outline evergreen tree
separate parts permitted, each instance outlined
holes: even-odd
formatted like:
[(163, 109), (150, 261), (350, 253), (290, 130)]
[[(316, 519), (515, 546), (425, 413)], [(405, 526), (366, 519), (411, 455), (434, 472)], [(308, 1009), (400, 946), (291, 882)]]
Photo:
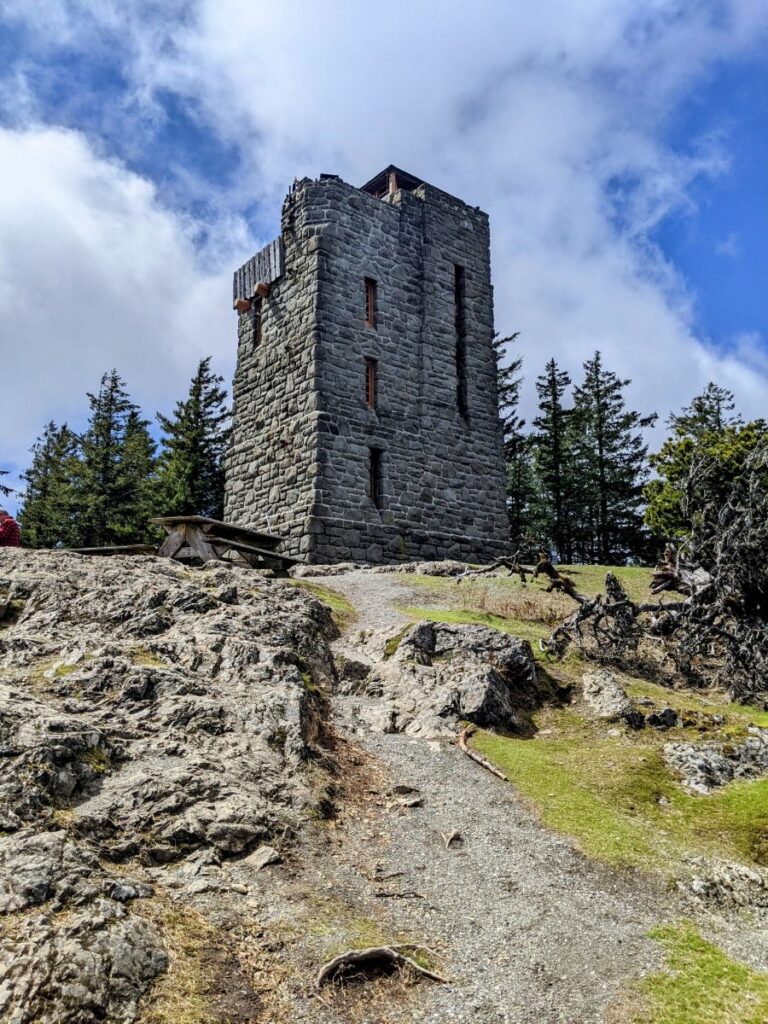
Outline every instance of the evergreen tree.
[(535, 481), (530, 443), (523, 431), (526, 422), (517, 414), (522, 379), (520, 372), (522, 365), (522, 356), (508, 360), (509, 348), (519, 337), (519, 331), (509, 336), (501, 338), (497, 335), (493, 341), (497, 365), (497, 386), (506, 473), (507, 508), (510, 526), (510, 532), (513, 548), (533, 547), (535, 543), (528, 534), (532, 515), (531, 505), (535, 491)]
[[(0, 483), (0, 496), (7, 496), (13, 493), (12, 489), (7, 486)], [(8, 475), (9, 471), (5, 470), (0, 470), (0, 476)]]
[(536, 517), (541, 539), (546, 545), (553, 544), (560, 560), (570, 562), (573, 557), (573, 513), (575, 485), (576, 481), (573, 469), (571, 426), (572, 410), (564, 405), (563, 398), (571, 380), (567, 372), (559, 369), (555, 360), (550, 358), (543, 374), (537, 378), (536, 388), (539, 399), (539, 414), (534, 420), (534, 432), (531, 439), (534, 466), (537, 480)]
[(103, 374), (98, 394), (88, 394), (91, 411), (87, 430), (81, 437), (81, 458), (75, 480), (75, 499), (78, 511), (78, 531), (77, 546), (101, 546), (127, 542), (129, 535), (126, 531), (126, 504), (130, 499), (126, 490), (124, 451), (128, 425), (138, 413), (137, 407), (130, 401), (125, 385), (116, 370)]
[(533, 449), (530, 437), (520, 433), (507, 451), (506, 470), (507, 508), (513, 549), (520, 551), (522, 558), (532, 559), (540, 544), (540, 531), (537, 527), (537, 510), (536, 506), (537, 484), (533, 458)]
[(733, 393), (710, 382), (701, 396), (696, 397), (678, 414), (672, 414), (668, 421), (673, 433), (649, 460), (658, 477), (650, 482), (645, 489), (647, 504), (645, 519), (653, 534), (661, 539), (680, 539), (690, 534), (693, 524), (683, 507), (683, 490), (695, 463), (707, 463), (709, 493), (715, 501), (723, 505), (742, 475), (746, 461), (751, 452), (765, 441), (768, 425), (761, 419), (744, 423), (740, 415), (734, 413), (735, 405)]
[(32, 448), (32, 464), (22, 478), (26, 483), (19, 519), (22, 529), (22, 538), (25, 546), (35, 548), (48, 548), (74, 545), (77, 539), (75, 494), (73, 488), (73, 480), (77, 472), (79, 443), (77, 437), (66, 424), (59, 427), (51, 420)]
[(138, 410), (134, 408), (129, 411), (125, 424), (112, 509), (113, 535), (127, 543), (144, 541), (152, 534), (148, 520), (156, 513), (157, 495), (156, 460), (155, 456), (156, 446), (148, 431), (149, 422), (142, 418)]
[(591, 360), (584, 362), (584, 382), (574, 389), (574, 409), (572, 423), (573, 452), (579, 485), (579, 520), (576, 525), (577, 545), (582, 559), (610, 564), (640, 553), (644, 546), (641, 509), (643, 498), (643, 486), (647, 478), (647, 448), (641, 431), (654, 423), (657, 414), (646, 416), (626, 408), (623, 390), (630, 382), (605, 369), (599, 350)]
[(509, 347), (519, 339), (519, 331), (507, 337), (494, 336), (493, 345), (496, 358), (498, 403), (505, 455), (510, 444), (514, 444), (520, 435), (525, 422), (518, 415), (519, 396), (523, 378), (519, 375), (522, 365), (522, 356), (511, 359), (508, 363)]
[(230, 413), (225, 404), (227, 395), (222, 386), (223, 378), (211, 372), (210, 357), (200, 361), (186, 400), (177, 402), (172, 418), (157, 414), (164, 436), (159, 468), (160, 501), (165, 514), (197, 514), (221, 519), (223, 514), (224, 482), (224, 460), (231, 430), (229, 425)]
[(697, 438), (710, 433), (720, 433), (728, 426), (739, 426), (744, 423), (740, 414), (734, 414), (735, 400), (732, 392), (709, 381), (702, 395), (694, 397), (690, 406), (684, 407), (680, 414), (670, 414), (668, 422), (678, 436), (689, 436)]

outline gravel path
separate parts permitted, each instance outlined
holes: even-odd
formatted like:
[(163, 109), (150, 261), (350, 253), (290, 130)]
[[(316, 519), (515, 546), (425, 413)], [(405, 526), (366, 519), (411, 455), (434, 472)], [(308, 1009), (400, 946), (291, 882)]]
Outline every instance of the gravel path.
[[(377, 860), (387, 881), (372, 886), (415, 896), (379, 898), (394, 925), (433, 944), (443, 955), (442, 966), (452, 985), (420, 985), (418, 1004), (392, 1009), (391, 1021), (446, 1022), (588, 1024), (617, 1019), (605, 1014), (630, 981), (659, 966), (659, 948), (646, 937), (650, 928), (673, 913), (675, 900), (650, 881), (595, 865), (576, 852), (567, 841), (543, 829), (509, 784), (496, 779), (448, 744), (373, 732), (359, 720), (360, 698), (338, 698), (336, 708), (339, 731), (365, 749), (391, 781), (418, 789), (422, 805), (409, 808), (387, 806), (377, 826), (347, 830), (339, 856), (340, 879), (346, 873), (342, 865)], [(323, 584), (344, 594), (355, 606), (359, 617), (354, 629), (384, 629), (406, 620), (391, 607), (408, 599), (407, 581), (392, 575), (356, 572), (323, 580)], [(461, 839), (447, 848), (441, 834), (460, 833)], [(341, 652), (349, 649), (344, 637), (338, 643)]]

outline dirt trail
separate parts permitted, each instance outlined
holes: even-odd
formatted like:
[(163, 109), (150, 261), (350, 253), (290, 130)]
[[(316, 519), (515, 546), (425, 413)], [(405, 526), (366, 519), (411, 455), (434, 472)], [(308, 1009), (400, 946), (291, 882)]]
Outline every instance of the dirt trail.
[[(339, 867), (339, 884), (350, 886), (350, 874), (357, 874), (355, 889), (366, 888), (393, 929), (403, 930), (442, 952), (442, 969), (453, 980), (450, 986), (420, 984), (416, 1004), (391, 1008), (389, 1016), (360, 1016), (361, 1020), (444, 1022), (587, 1024), (614, 1020), (610, 1008), (632, 980), (659, 966), (659, 949), (646, 937), (649, 929), (675, 911), (669, 893), (650, 881), (595, 865), (575, 851), (569, 842), (543, 829), (512, 788), (469, 761), (451, 744), (371, 731), (359, 718), (360, 698), (338, 697), (335, 712), (339, 733), (364, 749), (391, 783), (413, 786), (422, 796), (420, 807), (381, 806), (378, 821), (340, 829), (335, 860)], [(351, 630), (387, 628), (407, 620), (392, 605), (409, 603), (407, 581), (393, 575), (355, 572), (322, 580), (324, 585), (344, 595), (355, 607), (359, 618)], [(376, 862), (382, 883), (365, 882), (350, 866)], [(443, 836), (457, 831), (462, 838), (446, 848)], [(337, 641), (338, 652), (349, 654), (348, 637)], [(408, 896), (374, 897), (381, 888)], [(336, 1020), (333, 1014), (316, 1019)]]

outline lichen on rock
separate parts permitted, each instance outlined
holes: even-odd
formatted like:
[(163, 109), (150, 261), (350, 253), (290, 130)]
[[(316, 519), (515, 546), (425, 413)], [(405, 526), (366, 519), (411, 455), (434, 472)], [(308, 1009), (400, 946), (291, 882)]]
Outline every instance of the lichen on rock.
[[(0, 1015), (14, 1024), (134, 1020), (139, 1000), (167, 960), (157, 931), (130, 906), (153, 890), (121, 873), (131, 862), (156, 873), (162, 885), (162, 867), (201, 853), (218, 861), (243, 854), (266, 842), (279, 847), (297, 829), (317, 798), (303, 767), (324, 740), (324, 696), (335, 672), (327, 643), (334, 630), (325, 606), (299, 590), (231, 566), (191, 570), (159, 558), (90, 559), (66, 552), (31, 552), (11, 549), (0, 553), (0, 581), (7, 592), (24, 595), (24, 609), (0, 630), (0, 785), (1, 866), (0, 913), (5, 914)], [(31, 914), (23, 929), (13, 926), (18, 914)]]

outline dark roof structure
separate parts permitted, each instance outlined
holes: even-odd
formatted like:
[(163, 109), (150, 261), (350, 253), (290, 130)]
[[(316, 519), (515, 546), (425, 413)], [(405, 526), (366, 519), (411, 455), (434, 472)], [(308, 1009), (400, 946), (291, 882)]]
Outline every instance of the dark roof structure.
[(378, 197), (394, 191), (400, 188), (412, 191), (420, 185), (424, 183), (424, 179), (415, 176), (393, 165), (389, 165), (361, 187), (361, 190)]

